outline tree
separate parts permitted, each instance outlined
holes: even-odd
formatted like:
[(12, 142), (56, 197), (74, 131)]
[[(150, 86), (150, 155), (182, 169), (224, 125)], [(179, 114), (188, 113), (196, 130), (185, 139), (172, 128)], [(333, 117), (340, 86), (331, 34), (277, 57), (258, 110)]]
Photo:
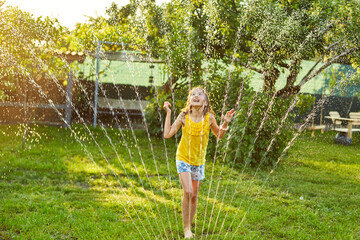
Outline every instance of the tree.
[(73, 51), (87, 51), (92, 52), (96, 51), (98, 41), (102, 41), (124, 43), (124, 45), (103, 44), (102, 46), (105, 51), (133, 50), (142, 51), (144, 50), (142, 46), (144, 45), (145, 39), (140, 39), (137, 34), (138, 30), (136, 25), (133, 23), (134, 13), (136, 9), (132, 3), (119, 7), (116, 3), (112, 3), (110, 7), (106, 9), (106, 13), (105, 16), (93, 17), (88, 17), (88, 20), (84, 23), (77, 23), (74, 30), (68, 32), (65, 37), (67, 44), (67, 48)]
[[(275, 93), (277, 97), (290, 97), (298, 93), (304, 85), (332, 64), (338, 62), (344, 62), (352, 64), (356, 69), (359, 65), (360, 43), (357, 34), (360, 30), (360, 3), (355, 0), (317, 1), (295, 0), (273, 0), (269, 1), (261, 0), (244, 1), (224, 0), (191, 0), (187, 1), (175, 0), (158, 7), (153, 0), (132, 0), (127, 6), (119, 7), (114, 3), (107, 9), (105, 17), (89, 18), (88, 23), (79, 23), (74, 31), (68, 35), (68, 47), (72, 50), (95, 50), (97, 40), (127, 43), (126, 49), (140, 50), (154, 57), (159, 57), (165, 61), (170, 77), (166, 90), (170, 86), (181, 87), (184, 79), (192, 80), (201, 78), (204, 68), (203, 62), (210, 60), (220, 60), (226, 64), (244, 68), (262, 74), (263, 83), (263, 92), (270, 94)], [(303, 60), (313, 60), (315, 64), (303, 79), (297, 79)], [(280, 89), (274, 89), (281, 72), (287, 72), (287, 83)], [(119, 46), (104, 44), (105, 50), (120, 50)]]
[[(303, 85), (308, 82), (333, 63), (344, 61), (351, 64), (355, 67), (359, 67), (360, 41), (358, 34), (360, 27), (360, 3), (354, 0), (350, 1), (341, 0), (333, 1), (304, 1), (298, 0), (288, 1), (282, 0), (224, 1), (189, 1), (188, 5), (176, 0), (167, 5), (168, 12), (173, 12), (169, 16), (164, 13), (169, 31), (168, 35), (175, 36), (174, 40), (170, 37), (167, 43), (172, 46), (182, 42), (186, 42), (195, 49), (191, 51), (208, 58), (221, 59), (225, 62), (234, 64), (262, 74), (263, 84), (263, 92), (270, 93), (276, 92), (277, 97), (290, 97), (298, 93)], [(314, 60), (315, 64), (305, 77), (298, 82), (296, 82), (302, 60)], [(275, 83), (279, 78), (280, 72), (288, 71), (286, 85), (279, 90), (275, 90)], [(176, 61), (171, 53), (167, 56)], [(182, 35), (178, 32), (187, 33)]]
[[(219, 92), (226, 95), (225, 84), (239, 83), (233, 80), (234, 69), (239, 72), (243, 69), (262, 74), (263, 89), (252, 102), (251, 98), (242, 99), (242, 104), (233, 127), (229, 147), (230, 155), (251, 164), (274, 164), (292, 136), (292, 119), (286, 119), (295, 100), (294, 96), (298, 94), (302, 86), (332, 64), (338, 62), (350, 63), (357, 68), (359, 63), (360, 43), (357, 35), (360, 26), (359, 21), (360, 5), (358, 1), (339, 0), (335, 1), (267, 0), (238, 1), (230, 0), (192, 0), (186, 1), (174, 0), (162, 7), (163, 14), (161, 24), (152, 24), (163, 28), (163, 34), (156, 35), (163, 47), (149, 48), (154, 51), (158, 50), (158, 55), (166, 62), (170, 77), (165, 89), (169, 91), (171, 85), (174, 92), (178, 87), (184, 91), (192, 82), (206, 84), (205, 72), (209, 72), (209, 67), (204, 63), (216, 61), (225, 65), (226, 76), (221, 78), (229, 81), (208, 80), (224, 84)], [(303, 79), (298, 79), (302, 61), (313, 60), (315, 64)], [(287, 83), (279, 89), (274, 88), (282, 71), (287, 73)], [(153, 13), (142, 7), (139, 11), (144, 16)], [(151, 16), (140, 19), (141, 22), (151, 21)], [(142, 32), (151, 33), (150, 28), (143, 28)], [(227, 103), (234, 102), (234, 99), (226, 99)], [(154, 42), (148, 42), (149, 47)], [(275, 96), (274, 100), (268, 96)], [(152, 25), (146, 22), (145, 26)]]
[[(25, 128), (23, 136), (22, 146), (25, 147), (25, 141), (28, 130), (28, 123), (31, 119), (27, 105), (29, 101), (29, 95), (28, 93), (30, 88), (35, 88), (37, 92), (41, 91), (46, 94), (47, 89), (39, 85), (39, 81), (45, 81), (51, 79), (55, 81), (64, 79), (68, 73), (66, 62), (59, 58), (55, 57), (56, 51), (61, 45), (61, 40), (63, 29), (58, 23), (56, 19), (44, 18), (35, 18), (29, 13), (21, 10), (15, 7), (2, 8), (4, 2), (0, 0), (0, 97), (2, 101), (18, 101), (22, 99), (23, 103)], [(37, 94), (33, 97), (44, 96), (41, 94)], [(16, 99), (11, 99), (12, 94)]]
[[(65, 62), (58, 58), (54, 58), (56, 48), (61, 45), (61, 39), (63, 28), (58, 24), (57, 20), (48, 18), (35, 18), (29, 13), (21, 10), (15, 7), (10, 7), (2, 8), (4, 2), (0, 2), (0, 65), (1, 87), (0, 91), (10, 90), (15, 88), (17, 82), (27, 82), (29, 78), (36, 80), (43, 78), (48, 78), (51, 76), (66, 76), (66, 68), (64, 68)], [(7, 95), (3, 95), (4, 100)]]
[[(291, 120), (285, 119), (289, 112), (289, 106), (293, 105), (293, 100), (303, 86), (328, 67), (337, 62), (349, 63), (358, 68), (360, 61), (360, 43), (357, 34), (360, 29), (360, 3), (355, 0), (316, 1), (298, 0), (257, 0), (245, 1), (223, 0), (175, 0), (158, 7), (153, 0), (131, 0), (129, 5), (122, 7), (113, 4), (108, 8), (106, 17), (90, 18), (88, 23), (78, 25), (75, 31), (70, 32), (68, 44), (70, 48), (95, 50), (97, 40), (121, 42), (127, 43), (126, 49), (140, 50), (151, 56), (159, 57), (166, 63), (169, 79), (158, 96), (161, 101), (171, 97), (171, 91), (182, 96), (190, 85), (204, 84), (217, 100), (222, 101), (222, 96), (232, 96), (224, 101), (233, 106), (237, 99), (237, 88), (241, 85), (245, 68), (249, 76), (253, 71), (262, 74), (263, 90), (256, 97), (257, 101), (253, 103), (251, 90), (245, 83), (244, 92), (247, 96), (238, 112), (238, 120), (234, 122), (235, 127), (229, 147), (230, 152), (249, 163), (273, 163), (286, 146), (291, 135)], [(298, 79), (302, 61), (313, 60), (315, 64), (303, 79)], [(154, 98), (148, 116), (158, 123), (158, 111), (162, 103)], [(286, 84), (279, 89), (275, 88), (281, 72), (286, 72), (287, 79)], [(105, 50), (119, 50), (116, 46), (104, 45)], [(244, 144), (242, 152), (237, 152), (240, 140)], [(217, 104), (215, 107), (218, 113), (223, 104)], [(155, 132), (159, 134), (161, 130), (159, 124)], [(271, 137), (272, 151), (268, 149)], [(180, 100), (174, 104), (181, 107)], [(250, 110), (254, 111), (252, 116), (248, 115)], [(248, 104), (254, 107), (247, 110)], [(275, 96), (274, 100), (268, 96)]]

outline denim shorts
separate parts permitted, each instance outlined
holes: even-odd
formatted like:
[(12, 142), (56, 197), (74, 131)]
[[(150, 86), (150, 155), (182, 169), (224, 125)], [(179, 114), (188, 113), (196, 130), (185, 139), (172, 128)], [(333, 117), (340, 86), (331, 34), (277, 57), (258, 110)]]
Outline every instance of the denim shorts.
[(203, 180), (205, 177), (205, 164), (198, 166), (191, 165), (183, 161), (177, 160), (176, 159), (176, 164), (177, 170), (179, 174), (183, 172), (190, 172), (191, 174), (192, 180), (199, 181)]

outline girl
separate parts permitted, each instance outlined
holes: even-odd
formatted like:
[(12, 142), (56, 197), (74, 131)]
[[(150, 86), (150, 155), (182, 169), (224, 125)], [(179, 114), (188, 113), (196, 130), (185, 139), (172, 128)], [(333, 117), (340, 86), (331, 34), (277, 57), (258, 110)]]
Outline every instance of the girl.
[(225, 116), (222, 116), (224, 123), (219, 127), (216, 122), (207, 93), (203, 88), (195, 87), (189, 93), (186, 105), (173, 124), (171, 126), (171, 105), (168, 101), (164, 103), (164, 108), (167, 112), (165, 121), (164, 132), (164, 138), (171, 138), (179, 129), (182, 125), (182, 136), (176, 152), (176, 164), (183, 190), (182, 210), (184, 233), (186, 240), (195, 237), (191, 231), (191, 226), (197, 207), (197, 196), (201, 182), (205, 177), (205, 158), (210, 128), (217, 138), (221, 139), (228, 129), (228, 125), (235, 113), (234, 109), (227, 112)]

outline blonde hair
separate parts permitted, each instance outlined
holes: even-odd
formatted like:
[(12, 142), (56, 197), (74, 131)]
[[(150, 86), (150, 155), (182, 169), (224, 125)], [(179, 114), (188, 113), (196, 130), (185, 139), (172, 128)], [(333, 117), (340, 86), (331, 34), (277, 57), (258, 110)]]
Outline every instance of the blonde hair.
[(192, 88), (189, 92), (187, 99), (187, 101), (185, 107), (180, 111), (185, 115), (192, 112), (191, 108), (192, 108), (190, 99), (191, 97), (192, 92), (198, 89), (199, 89), (204, 93), (205, 97), (205, 103), (203, 111), (203, 116), (204, 116), (209, 112), (215, 115), (210, 105), (210, 101), (207, 93), (205, 89), (199, 86)]

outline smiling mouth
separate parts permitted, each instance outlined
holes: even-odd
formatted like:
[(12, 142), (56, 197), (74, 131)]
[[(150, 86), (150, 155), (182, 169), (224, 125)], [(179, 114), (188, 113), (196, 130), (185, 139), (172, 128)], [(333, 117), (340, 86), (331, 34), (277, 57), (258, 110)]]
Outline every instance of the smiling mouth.
[(200, 100), (198, 99), (194, 99), (193, 102), (200, 102)]

